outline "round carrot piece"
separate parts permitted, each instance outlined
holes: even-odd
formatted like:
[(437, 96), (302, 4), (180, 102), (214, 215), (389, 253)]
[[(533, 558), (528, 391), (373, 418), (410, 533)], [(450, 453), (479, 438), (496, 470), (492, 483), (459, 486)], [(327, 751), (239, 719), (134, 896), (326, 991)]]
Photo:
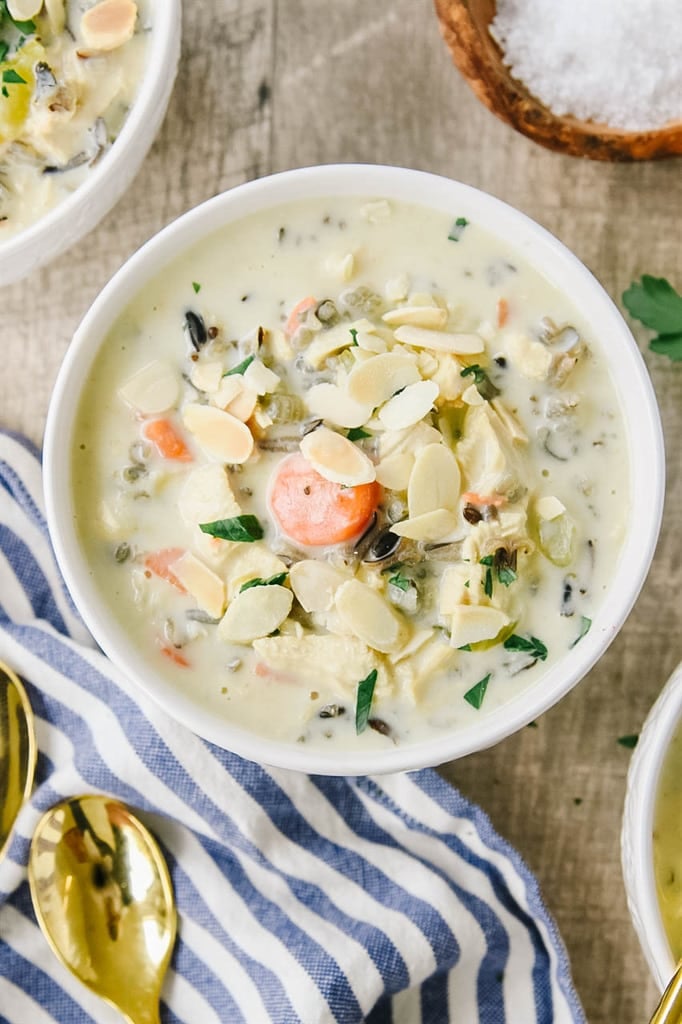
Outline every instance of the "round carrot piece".
[(381, 497), (381, 488), (376, 482), (350, 487), (343, 487), (324, 478), (299, 454), (293, 454), (282, 461), (276, 471), (270, 488), (270, 505), (272, 513), (284, 532), (294, 541), (309, 546), (323, 546), (336, 544), (360, 535), (369, 524)]

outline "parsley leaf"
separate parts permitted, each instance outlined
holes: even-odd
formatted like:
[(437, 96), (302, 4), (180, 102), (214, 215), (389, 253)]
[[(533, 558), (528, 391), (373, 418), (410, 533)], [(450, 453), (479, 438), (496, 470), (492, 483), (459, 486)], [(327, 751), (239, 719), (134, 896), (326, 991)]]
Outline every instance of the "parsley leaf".
[(398, 571), (395, 576), (388, 578), (388, 583), (405, 592), (409, 589), (413, 582), (407, 577), (403, 575)]
[(497, 571), (498, 580), (502, 584), (507, 587), (517, 579), (517, 573), (512, 569), (508, 567), (500, 567)]
[(241, 585), (239, 592), (240, 593), (248, 589), (259, 586), (282, 585), (288, 576), (288, 572), (283, 572), (266, 579), (259, 577), (252, 578)]
[(477, 710), (481, 708), (492, 673), (489, 673), (464, 694), (464, 699), (473, 707)]
[(490, 598), (492, 597), (493, 589), (493, 581), (492, 572), (491, 568), (486, 568), (484, 583), (484, 592), (487, 597)]
[(243, 375), (250, 364), (254, 361), (255, 357), (254, 355), (250, 355), (241, 362), (224, 373), (223, 372), (223, 377), (234, 375)]
[(260, 539), (265, 535), (257, 516), (245, 514), (232, 518), (218, 520), (211, 522), (199, 524), (201, 530), (205, 533), (218, 538), (232, 541), (249, 543)]
[(589, 617), (582, 615), (579, 633), (575, 640), (571, 643), (569, 649), (571, 649), (576, 646), (579, 641), (588, 633), (592, 625), (592, 621)]
[(360, 734), (366, 729), (369, 719), (376, 681), (378, 673), (376, 669), (372, 669), (366, 678), (360, 681), (357, 689), (355, 718), (356, 734)]
[(535, 637), (525, 638), (516, 634), (512, 634), (504, 640), (503, 646), (506, 650), (526, 652), (532, 655), (533, 657), (542, 661), (546, 660), (548, 653), (547, 647), (542, 641)]
[(682, 297), (665, 278), (658, 278), (648, 275), (642, 275), (641, 281), (632, 283), (622, 296), (622, 301), (632, 317), (657, 333), (650, 343), (650, 349), (660, 354), (666, 355), (673, 361), (682, 361)]
[(448, 239), (452, 241), (457, 242), (461, 239), (464, 229), (468, 226), (469, 222), (465, 217), (460, 216), (455, 221), (448, 235)]
[(2, 78), (3, 83), (12, 84), (27, 84), (26, 80), (15, 70), (10, 68), (3, 71)]
[(357, 338), (358, 330), (350, 327), (349, 332), (351, 334), (352, 340), (351, 344), (354, 346), (358, 346)]
[(199, 282), (193, 281), (192, 284), (193, 289), (195, 294), (199, 293), (201, 289), (201, 285)]
[(361, 427), (349, 428), (346, 437), (351, 441), (355, 441), (371, 437), (372, 435)]
[(634, 749), (638, 742), (639, 738), (638, 734), (631, 734), (620, 736), (617, 740), (618, 744), (628, 749)]
[(4, 62), (9, 50), (9, 45), (5, 40), (0, 40), (0, 63)]

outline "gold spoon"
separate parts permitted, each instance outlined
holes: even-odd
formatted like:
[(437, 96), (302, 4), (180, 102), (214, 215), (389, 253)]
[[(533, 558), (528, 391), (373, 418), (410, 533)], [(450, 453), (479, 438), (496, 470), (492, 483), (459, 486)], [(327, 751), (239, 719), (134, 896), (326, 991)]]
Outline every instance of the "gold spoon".
[(0, 661), (0, 861), (5, 854), (17, 815), (24, 802), (30, 795), (33, 783), (37, 754), (32, 710), (24, 687), (14, 672)]
[(680, 961), (674, 974), (664, 992), (658, 1006), (651, 1019), (650, 1024), (682, 1024), (682, 961)]
[(159, 995), (176, 936), (176, 914), (171, 883), (165, 860), (154, 838), (125, 805), (105, 795), (85, 795), (64, 800), (50, 809), (39, 822), (32, 841), (28, 869), (30, 888), (38, 922), (56, 956), (81, 982), (120, 1011), (130, 1024), (159, 1024)]

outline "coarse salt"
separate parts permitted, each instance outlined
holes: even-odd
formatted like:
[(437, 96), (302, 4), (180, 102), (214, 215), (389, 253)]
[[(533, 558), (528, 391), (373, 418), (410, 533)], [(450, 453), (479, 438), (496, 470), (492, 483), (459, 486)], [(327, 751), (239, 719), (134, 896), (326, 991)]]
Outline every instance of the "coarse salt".
[(615, 128), (634, 131), (650, 130), (682, 117), (682, 5), (668, 0), (498, 0), (496, 15), (489, 30), (502, 49), (505, 62), (514, 76), (555, 113), (607, 124)]

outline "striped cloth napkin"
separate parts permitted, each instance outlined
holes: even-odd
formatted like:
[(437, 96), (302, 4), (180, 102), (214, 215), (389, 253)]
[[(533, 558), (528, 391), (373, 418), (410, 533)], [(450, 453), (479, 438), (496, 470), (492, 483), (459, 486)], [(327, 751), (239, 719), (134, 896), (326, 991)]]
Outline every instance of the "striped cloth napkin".
[(39, 458), (25, 440), (0, 433), (0, 657), (23, 677), (36, 715), (39, 762), (33, 799), (24, 806), (0, 872), (0, 1021), (16, 1024), (120, 1024), (121, 1016), (75, 981), (48, 949), (33, 915), (26, 874), (30, 837), (41, 813), (62, 797), (91, 790), (108, 792), (133, 806), (162, 843), (171, 870), (179, 912), (179, 936), (162, 994), (161, 1021), (191, 1024), (357, 1024), (565, 1024), (586, 1021), (573, 988), (565, 950), (533, 876), (484, 815), (431, 770), (374, 778), (326, 778), (268, 769), (214, 747), (177, 724), (129, 683), (94, 646), (72, 605), (56, 569), (45, 524)]

